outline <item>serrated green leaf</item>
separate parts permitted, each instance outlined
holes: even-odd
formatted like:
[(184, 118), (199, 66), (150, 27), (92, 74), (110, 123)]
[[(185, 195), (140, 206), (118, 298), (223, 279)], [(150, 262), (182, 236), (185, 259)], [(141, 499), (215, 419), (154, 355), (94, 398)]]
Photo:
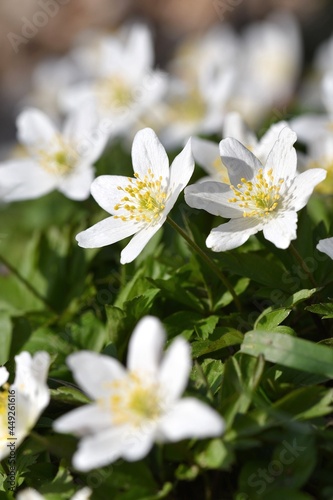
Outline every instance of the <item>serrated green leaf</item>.
[(291, 311), (290, 309), (280, 308), (273, 310), (268, 310), (263, 311), (257, 319), (254, 326), (258, 330), (264, 330), (268, 331), (273, 329), (285, 320), (289, 315)]
[(324, 319), (328, 319), (333, 318), (333, 303), (329, 302), (331, 303), (324, 303), (316, 304), (309, 306), (308, 305), (305, 309), (313, 313), (321, 315)]
[(230, 328), (222, 328), (224, 327), (218, 329), (221, 331), (221, 339), (212, 341), (207, 340), (201, 341), (196, 341), (192, 343), (192, 356), (195, 358), (208, 354), (233, 345), (238, 345), (242, 343), (243, 339), (243, 334), (237, 330)]

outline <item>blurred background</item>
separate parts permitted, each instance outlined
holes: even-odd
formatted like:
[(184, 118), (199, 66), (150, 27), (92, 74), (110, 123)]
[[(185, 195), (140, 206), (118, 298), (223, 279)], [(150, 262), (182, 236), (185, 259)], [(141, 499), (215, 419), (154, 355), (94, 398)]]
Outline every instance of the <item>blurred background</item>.
[[(75, 0), (1, 0), (0, 9), (0, 21), (2, 37), (0, 56), (0, 143), (15, 141), (15, 118), (22, 105), (22, 99), (31, 89), (34, 71), (37, 65), (47, 57), (59, 57), (66, 54), (80, 34), (87, 30), (96, 29), (111, 31), (131, 20), (141, 20), (149, 25), (153, 33), (157, 67), (164, 68), (176, 47), (184, 37), (203, 34), (213, 25), (228, 23), (237, 31), (241, 31), (250, 23), (263, 19), (275, 10), (284, 10), (293, 14), (299, 23), (303, 46), (303, 74), (309, 64), (318, 46), (331, 35), (333, 24), (333, 2), (328, 0), (243, 0)], [(47, 12), (47, 7), (51, 13), (57, 10), (56, 14), (48, 15), (48, 22), (43, 26), (45, 16), (41, 15), (39, 21), (40, 26), (36, 32), (29, 32), (29, 23), (38, 12)], [(21, 38), (24, 24), (30, 37)], [(56, 1), (59, 8), (53, 6)]]

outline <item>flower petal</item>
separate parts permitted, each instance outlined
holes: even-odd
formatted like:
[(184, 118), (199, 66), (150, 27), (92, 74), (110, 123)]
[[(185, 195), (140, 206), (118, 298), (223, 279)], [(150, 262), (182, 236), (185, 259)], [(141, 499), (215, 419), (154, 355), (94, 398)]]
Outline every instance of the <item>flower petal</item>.
[(211, 231), (206, 241), (206, 245), (214, 251), (218, 252), (230, 250), (239, 247), (248, 240), (250, 236), (255, 234), (263, 228), (263, 222), (252, 218), (239, 218), (230, 220), (229, 222), (221, 225)]
[(258, 143), (255, 148), (255, 154), (260, 161), (265, 164), (268, 156), (275, 143), (278, 139), (278, 137), (283, 128), (287, 127), (288, 123), (284, 121), (279, 121), (281, 122), (276, 123), (269, 127), (269, 128), (262, 137)]
[(227, 138), (228, 137), (236, 139), (241, 143), (248, 148), (251, 147), (256, 147), (257, 141), (255, 134), (249, 129), (243, 120), (242, 116), (237, 112), (228, 112), (225, 117), (223, 127), (223, 137)]
[(124, 429), (116, 427), (107, 431), (103, 431), (94, 435), (86, 437), (80, 440), (78, 449), (73, 457), (73, 464), (76, 469), (84, 472), (95, 468), (102, 467), (111, 463), (118, 459), (126, 448), (127, 444), (124, 438)]
[(278, 248), (285, 249), (289, 247), (291, 240), (294, 240), (296, 237), (297, 223), (297, 213), (294, 211), (290, 211), (279, 214), (278, 217), (272, 219), (263, 229), (263, 233), (265, 238), (271, 242)]
[(86, 230), (81, 232), (76, 235), (76, 239), (79, 245), (84, 248), (98, 248), (112, 244), (132, 235), (141, 229), (138, 223), (129, 221), (129, 222), (113, 218), (115, 217), (110, 217), (99, 222)]
[(42, 196), (52, 191), (57, 188), (57, 178), (40, 168), (38, 164), (31, 160), (14, 160), (3, 163), (0, 169), (0, 184), (3, 188), (4, 192), (3, 200), (7, 202), (32, 199)]
[(219, 147), (221, 157), (228, 170), (230, 181), (232, 185), (236, 185), (240, 182), (241, 178), (246, 178), (247, 180), (251, 180), (256, 172), (263, 166), (258, 159), (243, 145), (235, 139), (231, 138), (226, 138), (220, 142)]
[(88, 396), (94, 400), (104, 396), (105, 394), (109, 394), (109, 383), (114, 380), (123, 378), (126, 374), (125, 368), (115, 359), (108, 356), (89, 351), (80, 351), (71, 355), (67, 359), (67, 363), (73, 373), (73, 377), (82, 389), (86, 392)]
[(167, 202), (165, 210), (165, 215), (168, 214), (176, 202), (178, 197), (181, 192), (187, 185), (193, 173), (195, 164), (192, 154), (191, 147), (191, 138), (179, 155), (177, 155), (172, 164), (170, 169), (169, 192), (171, 193), (170, 197)]
[(318, 137), (327, 133), (330, 127), (330, 120), (326, 115), (306, 114), (307, 115), (300, 116), (290, 121), (290, 125), (291, 129), (295, 131), (299, 141), (306, 143), (310, 143), (317, 139)]
[(330, 257), (332, 260), (333, 258), (333, 237), (329, 237), (331, 238), (328, 238), (320, 240), (316, 247), (319, 251), (324, 253)]
[(202, 209), (212, 214), (226, 218), (241, 217), (243, 212), (240, 208), (234, 207), (236, 206), (227, 200), (235, 196), (231, 190), (229, 185), (220, 182), (208, 181), (188, 186), (185, 190), (185, 201), (191, 208)]
[(326, 178), (327, 172), (326, 170), (319, 168), (312, 168), (296, 176), (290, 188), (290, 198), (288, 201), (289, 208), (298, 211), (306, 205), (316, 185), (323, 181)]
[(134, 330), (129, 343), (127, 361), (127, 369), (134, 372), (149, 372), (156, 376), (158, 371), (166, 335), (162, 323), (156, 318), (151, 316), (147, 316), (140, 320)]
[(131, 262), (138, 256), (149, 241), (160, 228), (165, 221), (165, 216), (162, 220), (157, 223), (142, 228), (137, 233), (131, 240), (128, 244), (122, 251), (120, 260), (121, 264), (125, 264)]
[(153, 130), (149, 128), (146, 128), (139, 131), (135, 136), (132, 147), (132, 159), (134, 172), (138, 174), (142, 178), (146, 175), (149, 168), (158, 180), (159, 176), (164, 180), (169, 180), (169, 161), (164, 148)]
[[(190, 348), (189, 343), (182, 338), (179, 337), (174, 340), (164, 356), (163, 360), (160, 367), (159, 377), (159, 382), (165, 395), (164, 397), (166, 404), (173, 403), (178, 398), (179, 398), (184, 391), (187, 385), (192, 363), (191, 361)], [(174, 370), (176, 366), (178, 370)]]
[(172, 410), (167, 413), (160, 421), (159, 428), (162, 440), (173, 442), (189, 438), (203, 438), (219, 436), (224, 432), (224, 422), (222, 418), (214, 409), (194, 398), (184, 398), (177, 402)]
[(297, 164), (297, 157), (295, 148), (293, 146), (297, 139), (296, 133), (292, 131), (289, 127), (284, 127), (281, 131), (276, 142), (275, 143), (268, 156), (265, 167), (266, 171), (272, 169), (275, 181), (277, 182), (281, 179), (293, 179), (295, 176)]
[(54, 421), (53, 427), (56, 432), (73, 434), (76, 436), (82, 436), (95, 433), (97, 428), (100, 430), (109, 428), (110, 424), (110, 416), (108, 412), (104, 412), (96, 405), (92, 404), (88, 404), (73, 410)]
[(132, 431), (129, 430), (124, 436), (124, 440), (126, 444), (123, 451), (121, 456), (126, 460), (131, 461), (135, 461), (140, 459), (146, 456), (150, 450), (153, 444), (156, 424), (148, 424), (150, 425), (139, 427)]
[[(124, 193), (124, 189), (130, 185), (130, 181), (128, 177), (123, 176), (109, 175), (103, 175), (96, 178), (93, 182), (91, 186), (91, 193), (94, 198), (99, 205), (106, 211), (113, 215), (117, 214), (118, 212), (114, 207), (119, 203), (126, 193)], [(136, 180), (132, 178), (132, 183)]]
[(35, 108), (28, 108), (19, 115), (17, 119), (18, 136), (18, 140), (23, 144), (29, 148), (33, 148), (44, 149), (52, 142), (58, 132), (55, 126), (45, 113)]
[(215, 162), (221, 165), (222, 170), (222, 161), (220, 157), (219, 148), (218, 144), (217, 144), (212, 141), (207, 140), (195, 137), (193, 137), (191, 142), (192, 144), (192, 152), (196, 163), (203, 167), (209, 175), (214, 176), (218, 173), (217, 167), (214, 167)]
[(2, 366), (1, 368), (0, 366), (0, 387), (2, 387), (7, 381), (9, 377), (9, 373), (7, 369), (6, 368)]
[(90, 190), (94, 177), (94, 168), (89, 165), (82, 166), (78, 166), (73, 174), (65, 177), (60, 178), (58, 189), (61, 192), (67, 197), (74, 200), (83, 200), (87, 199), (90, 195)]

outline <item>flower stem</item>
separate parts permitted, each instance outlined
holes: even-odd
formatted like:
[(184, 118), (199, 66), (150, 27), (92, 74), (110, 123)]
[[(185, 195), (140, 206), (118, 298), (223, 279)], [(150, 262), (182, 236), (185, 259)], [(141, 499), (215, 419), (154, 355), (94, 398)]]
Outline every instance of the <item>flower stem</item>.
[(298, 251), (292, 243), (291, 242), (290, 247), (289, 247), (294, 256), (299, 263), (301, 267), (308, 277), (312, 285), (316, 288), (318, 288), (318, 285), (315, 280), (313, 276), (306, 263)]
[(0, 254), (0, 263), (1, 261), (17, 279), (37, 298), (44, 303), (48, 310), (57, 315), (58, 314), (48, 302), (46, 298), (39, 293), (19, 272), (7, 259)]
[(237, 295), (233, 287), (227, 278), (210, 257), (200, 248), (182, 228), (173, 220), (168, 216), (167, 221), (170, 225), (174, 229), (183, 237), (188, 244), (207, 264), (211, 269), (219, 278), (222, 282), (233, 298), (235, 302), (237, 308), (240, 313), (241, 311), (241, 304)]

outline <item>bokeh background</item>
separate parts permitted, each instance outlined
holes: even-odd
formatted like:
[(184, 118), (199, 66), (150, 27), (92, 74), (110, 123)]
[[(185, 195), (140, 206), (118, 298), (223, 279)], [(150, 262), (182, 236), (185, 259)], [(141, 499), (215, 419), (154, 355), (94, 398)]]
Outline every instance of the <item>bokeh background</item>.
[[(333, 2), (329, 0), (236, 0), (77, 0), (65, 0), (58, 13), (26, 44), (21, 44), (18, 53), (14, 52), (8, 37), (8, 33), (20, 34), (23, 18), (30, 19), (39, 8), (41, 0), (2, 0), (0, 4), (1, 47), (0, 58), (0, 143), (15, 140), (15, 118), (20, 108), (22, 98), (30, 90), (33, 71), (37, 64), (47, 56), (58, 56), (66, 53), (80, 34), (86, 30), (94, 29), (113, 30), (129, 20), (138, 19), (147, 22), (150, 26), (154, 35), (157, 66), (163, 68), (173, 51), (176, 44), (187, 35), (204, 33), (214, 24), (223, 22), (230, 23), (236, 30), (240, 30), (249, 23), (263, 18), (276, 9), (292, 12), (298, 19), (304, 43), (304, 71), (309, 63), (317, 47), (331, 34), (333, 25)], [(218, 11), (222, 7), (224, 12), (222, 21)]]

